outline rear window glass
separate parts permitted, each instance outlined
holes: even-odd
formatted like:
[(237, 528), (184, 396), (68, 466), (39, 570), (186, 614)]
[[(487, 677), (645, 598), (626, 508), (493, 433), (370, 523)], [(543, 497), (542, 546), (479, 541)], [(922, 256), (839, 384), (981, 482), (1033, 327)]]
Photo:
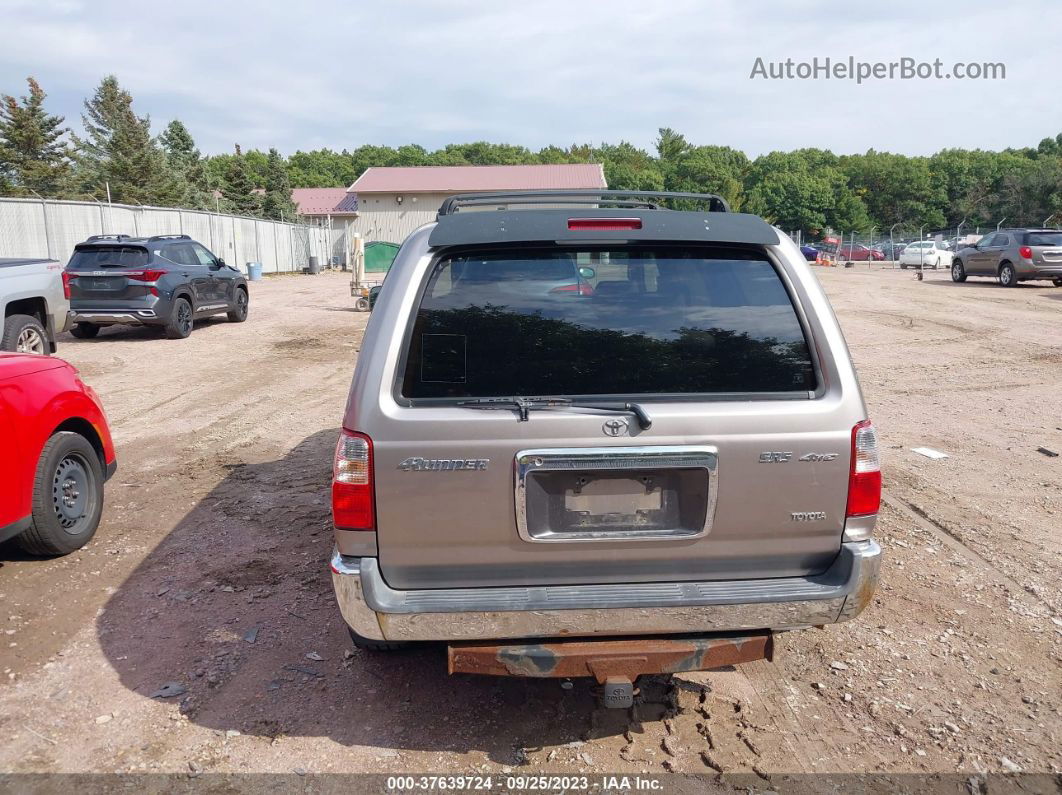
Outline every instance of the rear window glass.
[(816, 386), (808, 344), (787, 291), (771, 263), (750, 252), (635, 247), (612, 250), (543, 249), (452, 255), (434, 264), (409, 337), (402, 393), (407, 398), (438, 398), (807, 392)]
[(147, 266), (149, 260), (149, 255), (146, 249), (134, 247), (106, 246), (94, 246), (75, 250), (67, 267), (72, 270), (95, 270), (110, 267), (130, 267), (135, 268)]
[(1026, 245), (1031, 246), (1062, 246), (1062, 232), (1037, 232), (1026, 234)]

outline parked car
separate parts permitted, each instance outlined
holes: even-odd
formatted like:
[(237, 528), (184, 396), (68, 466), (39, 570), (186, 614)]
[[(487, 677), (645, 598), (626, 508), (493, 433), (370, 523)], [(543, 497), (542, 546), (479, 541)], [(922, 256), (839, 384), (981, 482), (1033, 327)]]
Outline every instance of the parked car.
[(928, 241), (914, 242), (905, 247), (900, 256), (899, 263), (901, 269), (912, 267), (930, 268), (935, 269), (942, 267), (951, 267), (953, 253), (948, 250), (941, 241), (930, 240)]
[(62, 555), (83, 547), (95, 534), (103, 509), (104, 483), (116, 470), (115, 452), (103, 408), (95, 392), (81, 381), (75, 368), (60, 359), (40, 355), (0, 353), (0, 435), (4, 440), (4, 455), (0, 457), (0, 542), (15, 537), (25, 550), (36, 555)]
[(800, 251), (808, 262), (815, 262), (820, 254), (819, 249), (809, 244), (804, 244), (800, 246)]
[(843, 244), (840, 248), (839, 259), (851, 261), (883, 261), (885, 258), (882, 252), (871, 248), (862, 244)]
[(47, 354), (56, 352), (56, 335), (67, 328), (69, 303), (62, 276), (62, 264), (49, 259), (0, 259), (0, 307), (3, 324), (0, 330), (0, 351)]
[(246, 277), (187, 235), (164, 235), (136, 238), (124, 235), (97, 235), (76, 246), (65, 272), (71, 303), (72, 334), (79, 338), (94, 338), (103, 326), (124, 324), (160, 327), (172, 339), (186, 338), (191, 334), (195, 320), (222, 313), (232, 322), (244, 322), (248, 317), (249, 297)]
[(964, 248), (957, 252), (951, 265), (952, 279), (956, 282), (964, 282), (968, 276), (985, 276), (997, 278), (1001, 286), (1013, 287), (1023, 280), (1051, 280), (1056, 287), (1062, 286), (1062, 231), (1047, 229), (1004, 229), (987, 234), (973, 246)]
[[(455, 212), (474, 196), (450, 198), (434, 222), (413, 232), (393, 264), (365, 333), (335, 454), (331, 495), (336, 547), (331, 564), (335, 594), (355, 645), (379, 651), (418, 641), (475, 642), (450, 647), (450, 670), (541, 676), (571, 675), (571, 654), (594, 660), (650, 656), (624, 669), (616, 684), (623, 704), (635, 674), (714, 667), (764, 655), (772, 632), (852, 619), (871, 601), (881, 553), (872, 537), (881, 493), (877, 441), (839, 325), (821, 288), (797, 245), (757, 216), (729, 212), (719, 197), (703, 197), (712, 214), (637, 206), (608, 207), (646, 194), (605, 191), (563, 210), (568, 194), (537, 192), (496, 196), (506, 211)], [(572, 263), (594, 263), (593, 290), (546, 288)], [(591, 638), (576, 650), (565, 637)], [(668, 663), (659, 658), (665, 649), (678, 652)]]
[(906, 244), (899, 242), (894, 243), (888, 242), (884, 242), (875, 248), (881, 252), (885, 260), (897, 261), (900, 255), (905, 248)]

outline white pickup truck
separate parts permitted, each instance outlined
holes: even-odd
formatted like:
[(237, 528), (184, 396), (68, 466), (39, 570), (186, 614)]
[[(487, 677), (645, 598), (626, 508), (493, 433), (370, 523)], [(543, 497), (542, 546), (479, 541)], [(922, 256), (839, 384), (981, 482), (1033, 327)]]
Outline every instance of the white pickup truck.
[(56, 335), (66, 330), (68, 322), (69, 302), (63, 280), (63, 265), (57, 261), (45, 259), (0, 259), (0, 315), (3, 319), (0, 334), (0, 350), (42, 354), (50, 354), (56, 352)]

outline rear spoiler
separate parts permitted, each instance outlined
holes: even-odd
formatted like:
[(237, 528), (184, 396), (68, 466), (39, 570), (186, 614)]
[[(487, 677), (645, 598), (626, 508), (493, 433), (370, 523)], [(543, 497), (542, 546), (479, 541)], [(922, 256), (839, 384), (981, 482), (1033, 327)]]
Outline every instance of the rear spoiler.
[[(725, 199), (715, 194), (609, 190), (537, 190), (503, 193), (460, 194), (447, 198), (438, 210), (437, 223), (429, 237), (430, 247), (464, 245), (540, 242), (565, 243), (612, 243), (677, 241), (771, 245), (779, 243), (779, 233), (759, 216), (731, 212)], [(705, 209), (668, 209), (667, 203), (684, 207), (701, 204)]]
[[(429, 237), (429, 246), (434, 248), (461, 245), (520, 243), (569, 243), (690, 242), (772, 245), (779, 244), (779, 232), (758, 216), (748, 214), (634, 209), (596, 209), (555, 209), (482, 211), (456, 214), (440, 218)], [(640, 221), (636, 226), (613, 228), (568, 223), (580, 219), (617, 219), (617, 215)]]

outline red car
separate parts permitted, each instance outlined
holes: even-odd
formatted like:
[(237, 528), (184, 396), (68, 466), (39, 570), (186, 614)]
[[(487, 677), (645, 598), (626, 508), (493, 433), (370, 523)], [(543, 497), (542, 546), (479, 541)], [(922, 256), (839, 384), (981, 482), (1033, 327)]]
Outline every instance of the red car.
[(840, 247), (839, 257), (841, 260), (856, 261), (883, 261), (885, 258), (883, 252), (873, 249), (861, 244), (845, 244)]
[(0, 463), (0, 542), (17, 536), (22, 547), (33, 555), (62, 555), (80, 548), (92, 538), (99, 523), (103, 507), (104, 483), (116, 469), (115, 452), (104, 412), (97, 394), (80, 380), (76, 369), (60, 359), (34, 354), (0, 353), (0, 437), (4, 442)]

